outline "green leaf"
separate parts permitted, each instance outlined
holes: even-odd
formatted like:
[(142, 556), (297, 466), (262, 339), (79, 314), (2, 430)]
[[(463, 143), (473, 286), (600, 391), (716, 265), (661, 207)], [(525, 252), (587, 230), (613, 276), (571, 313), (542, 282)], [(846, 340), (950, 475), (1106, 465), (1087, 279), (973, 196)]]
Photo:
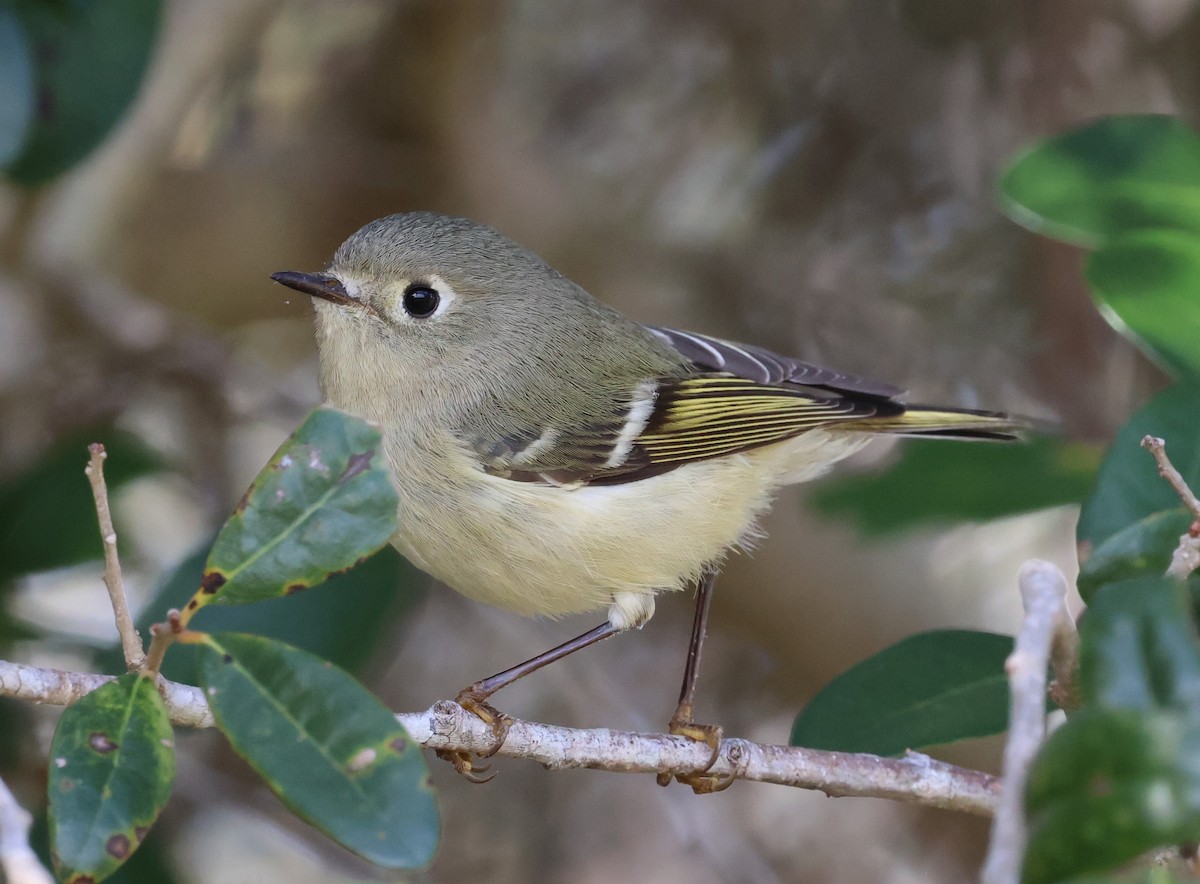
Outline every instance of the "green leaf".
[(349, 569), (382, 547), (396, 530), (398, 499), (385, 466), (380, 431), (364, 421), (330, 408), (317, 408), (285, 442), (251, 485), (217, 537), (208, 559), (199, 592), (188, 605), (188, 613), (209, 602), (240, 604), (291, 594), (321, 582), (334, 573)]
[(1013, 219), (1032, 230), (1056, 238), (1093, 246), (1112, 236), (1132, 230), (1163, 227), (1200, 232), (1200, 137), (1178, 118), (1160, 115), (1111, 116), (1060, 136), (1043, 141), (1021, 154), (1002, 177), (1000, 185), (1001, 201)]
[(913, 635), (860, 663), (831, 682), (806, 706), (794, 723), (790, 743), (811, 748), (890, 755), (925, 746), (1000, 733), (1008, 727), (1009, 693), (1004, 664), (1014, 645), (1010, 636), (963, 630), (940, 630)]
[(1180, 538), (1191, 526), (1193, 519), (1187, 510), (1179, 507), (1149, 515), (1110, 536), (1094, 549), (1081, 564), (1077, 582), (1078, 589), (1085, 602), (1090, 602), (1093, 593), (1105, 584), (1140, 576), (1161, 576), (1169, 565)]
[(84, 470), (88, 462), (87, 444), (102, 441), (109, 455), (105, 463), (105, 475), (110, 494), (128, 482), (162, 468), (161, 460), (136, 438), (108, 427), (94, 427), (71, 435), (57, 444), (42, 458), (0, 486), (0, 584), (24, 574), (102, 558), (103, 552), (90, 486)]
[(1080, 680), (1086, 701), (1108, 709), (1154, 710), (1168, 708), (1200, 718), (1200, 661), (1188, 592), (1182, 583), (1165, 577), (1141, 577), (1107, 585), (1094, 594), (1081, 626)]
[(1022, 444), (951, 444), (944, 440), (904, 440), (900, 460), (882, 475), (848, 475), (823, 482), (812, 490), (809, 498), (820, 513), (851, 517), (863, 533), (879, 535), (908, 529), (922, 524), (997, 518), (1047, 507), (1082, 501), (1092, 481), (1099, 457), (1093, 447), (1052, 438), (1036, 438)]
[(61, 880), (81, 882), (106, 878), (137, 849), (169, 798), (174, 776), (173, 734), (163, 702), (153, 680), (131, 672), (99, 688), (63, 712), (51, 745), (49, 773), (50, 835), (56, 868)]
[(0, 169), (12, 160), (24, 145), (33, 119), (35, 103), (34, 66), (25, 30), (11, 8), (0, 7)]
[[(174, 859), (170, 850), (173, 839), (168, 827), (155, 826), (127, 861), (118, 867), (114, 873), (105, 879), (109, 884), (184, 884), (184, 880), (174, 867)], [(53, 866), (49, 841), (49, 820), (44, 808), (42, 813), (36, 814), (29, 835), (29, 842), (44, 865), (48, 867)]]
[(1181, 383), (1159, 393), (1127, 422), (1118, 433), (1099, 470), (1091, 493), (1083, 505), (1077, 529), (1077, 537), (1084, 550), (1093, 549), (1118, 532), (1148, 516), (1178, 506), (1179, 497), (1158, 474), (1154, 459), (1139, 443), (1147, 434), (1165, 438), (1172, 462), (1193, 488), (1200, 488), (1200, 385)]
[(390, 712), (352, 677), (327, 662), (278, 642), (255, 636), (228, 633), (207, 636), (200, 655), (204, 688), (217, 723), (234, 747), (293, 811), (352, 851), (388, 868), (408, 868), (428, 864), (436, 848), (439, 829), (438, 815), (420, 746), (411, 739)]
[(1135, 231), (1113, 239), (1091, 257), (1087, 269), (1087, 278), (1110, 323), (1177, 375), (1200, 378), (1200, 259), (1200, 231), (1184, 232), (1172, 230), (1153, 229)]
[(138, 91), (158, 30), (163, 0), (79, 0), (68, 5), (24, 2), (16, 7), (34, 50), (37, 87), (37, 115), (23, 149), (7, 169), (9, 176), (20, 184), (39, 185), (75, 165), (101, 142), (124, 113)]
[(1023, 884), (1052, 884), (1085, 872), (1114, 868), (1156, 846), (1200, 841), (1200, 727), (1195, 719), (1174, 712), (1116, 711), (1085, 707), (1049, 737), (1031, 768), (1025, 796), (1031, 832), (1022, 875)]
[[(247, 632), (277, 639), (305, 650), (352, 672), (360, 671), (374, 657), (381, 641), (391, 636), (393, 628), (423, 598), (427, 579), (390, 547), (386, 547), (359, 566), (305, 592), (282, 599), (271, 599), (249, 606), (210, 606), (198, 618), (206, 630)], [(177, 566), (135, 622), (142, 635), (148, 635), (150, 625), (163, 619), (165, 610), (184, 606), (201, 578), (207, 551), (207, 545)], [(168, 680), (199, 685), (199, 647), (178, 643), (165, 658), (161, 672)], [(118, 644), (97, 655), (98, 671), (121, 672), (126, 666)]]

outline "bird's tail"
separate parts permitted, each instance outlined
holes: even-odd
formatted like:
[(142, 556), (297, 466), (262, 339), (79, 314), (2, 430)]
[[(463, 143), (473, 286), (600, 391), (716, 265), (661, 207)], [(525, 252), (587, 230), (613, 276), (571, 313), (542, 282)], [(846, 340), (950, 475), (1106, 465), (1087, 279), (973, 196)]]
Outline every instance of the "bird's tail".
[(844, 426), (848, 430), (919, 437), (926, 437), (1012, 441), (1020, 438), (1023, 432), (1033, 428), (1029, 420), (999, 412), (905, 404), (902, 414), (875, 417), (849, 422)]

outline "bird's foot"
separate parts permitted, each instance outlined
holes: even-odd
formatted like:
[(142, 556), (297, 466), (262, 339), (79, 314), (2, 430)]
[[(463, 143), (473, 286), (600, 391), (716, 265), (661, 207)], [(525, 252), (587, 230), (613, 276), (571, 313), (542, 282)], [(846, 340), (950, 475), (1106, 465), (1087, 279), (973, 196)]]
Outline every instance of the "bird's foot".
[(691, 717), (691, 709), (681, 706), (669, 724), (669, 734), (683, 736), (711, 747), (711, 754), (704, 766), (697, 770), (684, 773), (665, 772), (658, 774), (657, 781), (660, 786), (666, 786), (674, 779), (683, 784), (690, 786), (696, 794), (709, 794), (727, 789), (736, 780), (736, 774), (731, 774), (723, 776), (709, 773), (720, 756), (723, 732), (720, 726), (695, 723)]
[(484, 775), (490, 768), (490, 764), (480, 764), (479, 760), (492, 757), (501, 749), (507, 737), (512, 720), (510, 716), (497, 710), (486, 701), (490, 695), (481, 692), (478, 684), (464, 689), (456, 696), (456, 702), (465, 710), (473, 714), (492, 729), (495, 739), (493, 745), (485, 751), (473, 753), (465, 750), (436, 750), (438, 757), (450, 762), (458, 773), (473, 783), (485, 783), (494, 778), (495, 773)]

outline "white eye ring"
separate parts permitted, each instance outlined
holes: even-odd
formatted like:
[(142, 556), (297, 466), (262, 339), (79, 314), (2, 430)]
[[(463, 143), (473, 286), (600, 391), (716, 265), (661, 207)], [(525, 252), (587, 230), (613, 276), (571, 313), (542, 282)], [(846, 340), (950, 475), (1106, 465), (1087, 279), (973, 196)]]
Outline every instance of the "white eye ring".
[(395, 311), (404, 322), (424, 323), (444, 314), (458, 296), (454, 291), (440, 276), (432, 275), (424, 277), (413, 278), (405, 284), (401, 294), (396, 303), (399, 309)]

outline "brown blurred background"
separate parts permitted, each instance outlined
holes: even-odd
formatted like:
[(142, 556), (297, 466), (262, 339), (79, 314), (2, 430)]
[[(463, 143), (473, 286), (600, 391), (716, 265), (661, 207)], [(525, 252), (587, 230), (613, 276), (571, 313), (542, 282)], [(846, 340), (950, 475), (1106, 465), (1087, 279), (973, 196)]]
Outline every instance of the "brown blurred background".
[[(1019, 147), (1100, 113), (1153, 110), (1196, 115), (1200, 21), (1195, 0), (695, 0), (691, 2), (419, 0), (180, 0), (168, 4), (165, 26), (140, 97), (115, 134), (83, 166), (36, 194), (0, 185), (0, 475), (12, 475), (68, 431), (112, 418), (159, 449), (171, 470), (129, 486), (117, 499), (131, 587), (144, 599), (164, 571), (213, 530), (278, 443), (318, 399), (309, 304), (267, 279), (277, 269), (318, 270), (353, 229), (382, 214), (421, 208), (468, 216), (499, 227), (631, 317), (759, 343), (908, 387), (916, 398), (1053, 416), (1073, 438), (1107, 439), (1155, 377), (1097, 316), (1081, 280), (1078, 253), (1025, 234), (998, 212), (993, 181)], [(986, 836), (985, 820), (744, 783), (711, 798), (630, 775), (548, 771), (507, 760), (493, 783), (476, 788), (433, 759), (446, 835), (427, 881), (961, 881), (974, 876)], [(719, 585), (698, 713), (736, 735), (783, 743), (796, 710), (833, 675), (909, 633), (931, 627), (1016, 628), (1015, 568), (1034, 554), (1073, 567), (1071, 509), (868, 542), (846, 524), (812, 514), (800, 488), (779, 499), (758, 552), (735, 558)], [(210, 734), (184, 739), (177, 796), (165, 819), (179, 881), (386, 879), (292, 821)], [(572, 725), (661, 730), (673, 706), (691, 616), (687, 598), (665, 599), (647, 628), (580, 655), (504, 693), (500, 705), (516, 715)], [(592, 625), (592, 618), (544, 624), (485, 609), (439, 587), (398, 628), (374, 667), (374, 687), (394, 708), (415, 709)], [(113, 633), (96, 567), (24, 586), (17, 615), (71, 636), (21, 645), (25, 658), (60, 663)], [(999, 744), (985, 742), (937, 754), (994, 770)]]

